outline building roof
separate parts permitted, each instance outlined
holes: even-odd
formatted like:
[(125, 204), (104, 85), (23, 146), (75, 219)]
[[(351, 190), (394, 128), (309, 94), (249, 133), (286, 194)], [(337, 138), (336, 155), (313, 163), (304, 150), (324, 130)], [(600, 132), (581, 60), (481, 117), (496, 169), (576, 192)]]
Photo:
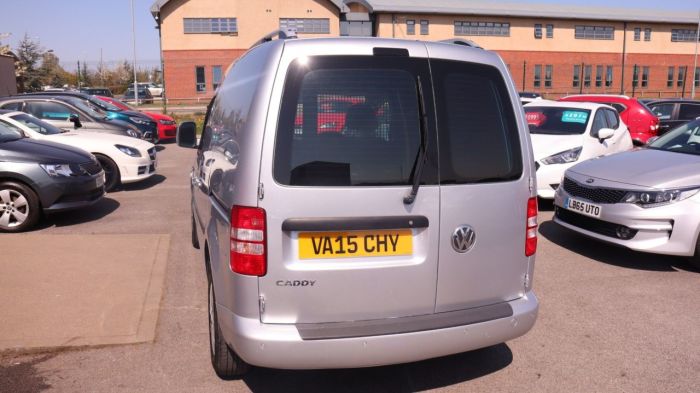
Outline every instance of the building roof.
[[(345, 4), (354, 3), (360, 3), (366, 6), (371, 13), (415, 13), (438, 14), (469, 15), (500, 16), (586, 20), (656, 23), (698, 24), (698, 14), (693, 10), (670, 11), (660, 8), (656, 9), (632, 7), (610, 7), (523, 2), (513, 3), (490, 0), (433, 0), (429, 1), (421, 0), (328, 0), (344, 12), (348, 11)], [(160, 9), (170, 0), (155, 0), (151, 7), (152, 16), (156, 17)]]
[(680, 11), (668, 11), (661, 8), (657, 9), (648, 9), (633, 7), (626, 8), (556, 4), (548, 4), (528, 2), (511, 3), (487, 0), (368, 0), (374, 12), (428, 13), (470, 15), (486, 15), (544, 18), (594, 20), (635, 22), (697, 24), (698, 16), (696, 12)]

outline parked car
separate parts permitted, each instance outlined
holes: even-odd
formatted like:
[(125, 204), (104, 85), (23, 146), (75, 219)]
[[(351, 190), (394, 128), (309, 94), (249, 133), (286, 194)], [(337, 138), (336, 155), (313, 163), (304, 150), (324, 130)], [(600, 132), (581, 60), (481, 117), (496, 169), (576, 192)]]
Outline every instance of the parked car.
[(150, 82), (146, 83), (138, 83), (137, 85), (139, 89), (144, 88), (145, 88), (150, 92), (153, 97), (162, 97), (164, 89), (163, 89), (162, 85)]
[[(208, 281), (209, 320), (212, 364), (218, 375), (225, 378), (243, 374), (250, 365), (289, 369), (364, 367), (415, 361), (490, 346), (525, 334), (535, 322), (539, 304), (531, 288), (537, 235), (537, 202), (533, 188), (535, 171), (525, 119), (506, 66), (496, 53), (454, 44), (382, 39), (306, 39), (302, 40), (272, 40), (250, 50), (234, 63), (207, 112), (207, 120), (198, 145), (193, 122), (181, 123), (178, 132), (178, 145), (199, 148), (191, 175), (193, 246), (202, 248)], [(317, 116), (322, 110), (320, 97), (358, 97), (346, 115), (344, 132), (320, 132)], [(300, 105), (308, 118), (299, 129), (295, 125)]]
[(667, 99), (649, 102), (647, 105), (655, 116), (659, 117), (660, 123), (660, 134), (663, 134), (669, 130), (693, 120), (700, 118), (700, 101), (679, 99)]
[(559, 102), (540, 100), (523, 106), (530, 132), (537, 171), (537, 195), (542, 198), (552, 199), (566, 169), (582, 161), (632, 149), (633, 145), (631, 137), (626, 126), (620, 119), (614, 108), (602, 104), (570, 102)]
[(650, 143), (647, 147), (581, 163), (566, 171), (564, 186), (560, 187), (555, 198), (555, 221), (561, 225), (584, 235), (639, 251), (688, 257), (695, 266), (700, 268), (700, 244), (698, 236), (700, 229), (700, 193), (700, 120), (695, 120), (672, 130)]
[[(139, 87), (138, 90), (138, 102), (144, 104), (149, 104), (153, 103), (153, 96), (148, 89)], [(134, 92), (133, 88), (128, 88), (124, 94), (122, 100), (125, 102), (135, 102)]]
[(121, 184), (138, 182), (147, 179), (156, 173), (157, 162), (155, 145), (145, 141), (118, 135), (100, 134), (82, 131), (75, 131), (67, 132), (23, 112), (11, 112), (0, 110), (0, 119), (19, 127), (29, 139), (46, 140), (76, 147), (91, 153), (95, 156), (105, 172), (105, 191), (111, 191)]
[(104, 113), (98, 112), (80, 100), (76, 99), (71, 101), (49, 96), (38, 96), (23, 95), (0, 98), (0, 109), (25, 112), (65, 130), (82, 129), (97, 132), (115, 134), (139, 138), (143, 135), (136, 127), (121, 121), (108, 119)]
[[(77, 92), (65, 92), (50, 95), (53, 97), (80, 105), (85, 105), (89, 107), (93, 110), (105, 116), (109, 119), (122, 121), (130, 124), (135, 128), (139, 130), (144, 139), (153, 140), (157, 132), (157, 124), (149, 117), (140, 112), (130, 110), (126, 111), (88, 94)], [(46, 93), (28, 93), (23, 95), (29, 96), (46, 95)]]
[[(177, 125), (175, 121), (172, 117), (156, 112), (140, 111), (145, 115), (149, 117), (157, 123), (157, 130), (158, 130), (153, 142), (157, 144), (161, 141), (166, 140), (173, 140), (176, 136)], [(108, 97), (96, 96), (96, 97), (113, 105), (123, 110), (131, 111), (135, 111), (136, 109), (117, 99)]]
[(90, 95), (97, 95), (109, 97), (113, 97), (113, 95), (110, 89), (101, 87), (96, 88), (90, 87), (80, 88), (79, 92), (82, 93)]
[(592, 102), (601, 103), (611, 106), (617, 110), (621, 118), (628, 128), (634, 143), (639, 146), (645, 144), (649, 139), (658, 135), (659, 129), (659, 120), (645, 105), (641, 103), (635, 98), (622, 95), (588, 94), (572, 95), (560, 99), (560, 101)]
[(20, 232), (31, 228), (40, 218), (42, 214), (85, 207), (95, 203), (104, 196), (104, 173), (98, 162), (88, 153), (79, 149), (47, 141), (36, 141), (28, 139), (20, 128), (4, 119), (0, 119), (0, 232)]

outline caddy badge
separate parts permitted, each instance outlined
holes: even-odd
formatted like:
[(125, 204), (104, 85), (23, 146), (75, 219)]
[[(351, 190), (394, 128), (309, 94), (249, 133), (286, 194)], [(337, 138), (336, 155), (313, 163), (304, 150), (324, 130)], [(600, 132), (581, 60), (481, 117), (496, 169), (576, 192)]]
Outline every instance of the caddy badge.
[(459, 253), (465, 253), (472, 249), (475, 243), (476, 237), (475, 232), (471, 226), (467, 225), (463, 225), (457, 228), (456, 228), (452, 235), (452, 245), (454, 250)]

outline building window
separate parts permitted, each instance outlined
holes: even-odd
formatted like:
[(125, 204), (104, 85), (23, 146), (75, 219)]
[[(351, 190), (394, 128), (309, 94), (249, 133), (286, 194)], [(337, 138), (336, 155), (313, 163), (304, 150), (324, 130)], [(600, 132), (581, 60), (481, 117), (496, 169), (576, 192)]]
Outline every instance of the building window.
[(222, 77), (222, 66), (218, 65), (220, 66), (212, 66), (212, 86), (214, 91), (221, 85)]
[(678, 69), (677, 87), (682, 87), (684, 83), (686, 67), (679, 66)]
[(427, 20), (421, 20), (420, 23), (420, 34), (423, 35), (428, 35), (429, 33), (429, 21)]
[(195, 67), (196, 79), (196, 91), (197, 93), (201, 93), (206, 92), (206, 88), (205, 67), (203, 66), (197, 66)]
[(637, 65), (636, 64), (633, 68), (632, 86), (635, 87), (639, 86), (638, 85), (638, 73), (639, 69)]
[(542, 25), (540, 24), (535, 24), (534, 27), (534, 35), (535, 39), (541, 39), (542, 37)]
[(589, 87), (591, 86), (591, 82), (592, 66), (590, 65), (586, 65), (584, 68), (584, 87)]
[(545, 88), (551, 88), (552, 86), (553, 66), (551, 65), (546, 65), (545, 68)]
[(598, 87), (602, 87), (603, 73), (603, 66), (601, 65), (597, 65), (596, 68), (596, 75), (595, 86)]
[(237, 18), (184, 18), (184, 34), (232, 34), (236, 35), (238, 33), (237, 24)]
[(651, 41), (651, 35), (652, 29), (650, 28), (645, 28), (644, 31), (644, 41)]
[(546, 37), (549, 38), (553, 38), (553, 31), (554, 27), (553, 24), (547, 24), (546, 27)]
[(454, 35), (481, 36), (499, 36), (506, 37), (510, 36), (510, 23), (484, 22), (454, 21)]
[(601, 26), (579, 25), (575, 25), (575, 39), (582, 39), (605, 40), (614, 40), (614, 27), (610, 26)]
[(700, 67), (696, 67), (698, 68), (695, 68), (694, 79), (694, 83), (695, 87), (700, 87)]
[(667, 87), (673, 87), (674, 75), (675, 71), (675, 67), (671, 66), (669, 67), (668, 68)]
[(642, 69), (642, 81), (641, 86), (645, 88), (646, 87), (648, 87), (649, 75), (650, 67), (648, 66), (644, 66)]
[(406, 20), (406, 34), (409, 35), (415, 35), (415, 20)]
[(572, 87), (579, 87), (580, 85), (580, 78), (581, 66), (579, 65), (574, 65), (573, 68), (573, 78)]
[(672, 29), (671, 41), (676, 42), (694, 42), (696, 38), (697, 34), (697, 30), (685, 29)]
[(280, 18), (280, 30), (288, 30), (286, 29), (294, 30), (300, 34), (330, 34), (330, 22), (328, 18)]
[(605, 86), (607, 87), (611, 87), (613, 83), (613, 66), (608, 65), (606, 68)]
[(634, 28), (634, 41), (640, 41), (641, 39), (641, 28)]
[(541, 65), (535, 65), (534, 68), (534, 78), (533, 87), (538, 88), (541, 86)]

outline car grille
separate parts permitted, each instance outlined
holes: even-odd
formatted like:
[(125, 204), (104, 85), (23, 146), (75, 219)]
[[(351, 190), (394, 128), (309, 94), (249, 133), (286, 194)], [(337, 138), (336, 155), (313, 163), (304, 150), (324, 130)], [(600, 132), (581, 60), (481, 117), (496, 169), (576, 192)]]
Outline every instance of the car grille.
[(94, 201), (101, 198), (104, 194), (104, 187), (99, 187), (89, 192), (69, 193), (62, 196), (55, 202), (56, 204), (63, 203), (67, 203), (89, 201)]
[(564, 190), (572, 196), (584, 198), (592, 202), (613, 204), (621, 202), (623, 198), (627, 193), (628, 191), (605, 188), (588, 187), (580, 184), (566, 177), (565, 177), (563, 185)]
[(148, 153), (149, 157), (151, 160), (155, 160), (156, 158), (156, 148), (154, 147), (150, 149), (148, 149)]
[(555, 217), (566, 223), (582, 229), (602, 235), (614, 238), (626, 240), (632, 239), (636, 235), (638, 231), (622, 225), (616, 224), (590, 217), (585, 216), (562, 208), (556, 207), (555, 210)]
[(80, 168), (82, 169), (89, 174), (92, 175), (99, 174), (102, 169), (101, 165), (97, 162), (90, 162), (86, 163), (80, 164)]

